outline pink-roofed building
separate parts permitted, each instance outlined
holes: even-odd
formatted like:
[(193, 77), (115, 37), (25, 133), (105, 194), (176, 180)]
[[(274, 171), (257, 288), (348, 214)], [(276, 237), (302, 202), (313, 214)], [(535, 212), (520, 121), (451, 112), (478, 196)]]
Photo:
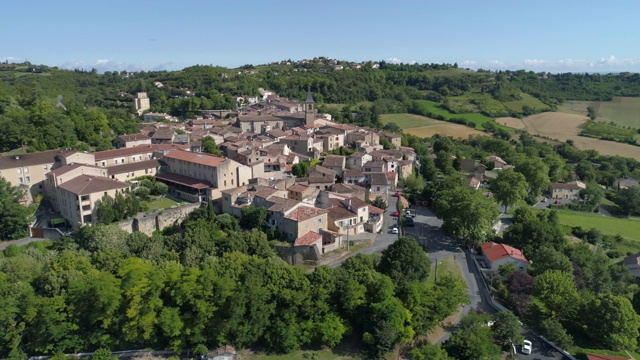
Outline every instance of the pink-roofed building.
[(486, 242), (481, 245), (482, 256), (484, 261), (492, 271), (497, 271), (500, 266), (510, 263), (513, 263), (518, 270), (527, 270), (529, 263), (522, 251), (508, 245), (491, 242)]

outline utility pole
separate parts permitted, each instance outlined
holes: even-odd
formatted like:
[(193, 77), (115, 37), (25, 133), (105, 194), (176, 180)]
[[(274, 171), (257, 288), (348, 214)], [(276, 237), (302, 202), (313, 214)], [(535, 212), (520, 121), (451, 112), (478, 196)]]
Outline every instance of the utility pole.
[(437, 281), (438, 269), (438, 259), (434, 260), (436, 261), (435, 268), (435, 278), (434, 283), (438, 282)]

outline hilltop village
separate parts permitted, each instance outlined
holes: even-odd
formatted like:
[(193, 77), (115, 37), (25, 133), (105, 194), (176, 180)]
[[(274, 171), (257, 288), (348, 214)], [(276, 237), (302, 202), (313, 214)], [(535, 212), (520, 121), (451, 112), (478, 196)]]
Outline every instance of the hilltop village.
[[(118, 136), (113, 143), (114, 149), (95, 152), (67, 150), (54, 150), (0, 157), (0, 174), (13, 185), (27, 190), (23, 203), (29, 204), (42, 195), (59, 216), (53, 217), (53, 224), (65, 229), (98, 223), (97, 209), (106, 196), (112, 199), (136, 189), (141, 179), (151, 177), (169, 187), (166, 196), (196, 205), (211, 203), (216, 213), (227, 213), (240, 217), (242, 208), (250, 205), (267, 208), (269, 212), (268, 225), (297, 246), (311, 248), (318, 254), (342, 247), (343, 236), (379, 232), (382, 227), (382, 209), (368, 204), (381, 197), (385, 202), (396, 189), (399, 178), (409, 176), (419, 164), (412, 148), (400, 146), (401, 137), (397, 134), (332, 122), (329, 115), (316, 113), (312, 92), (302, 101), (292, 101), (260, 89), (263, 97), (235, 111), (212, 111), (181, 123), (165, 114), (140, 113), (146, 121), (139, 124), (139, 133)], [(163, 228), (138, 226), (136, 219), (131, 219), (123, 229), (150, 233)], [(218, 156), (203, 152), (203, 139), (214, 142), (224, 155)], [(150, 105), (145, 93), (137, 95), (136, 108), (143, 111)], [(307, 167), (300, 166), (302, 173), (295, 173), (296, 165), (305, 163)], [(347, 149), (351, 155), (338, 155)], [(140, 213), (139, 218), (146, 218), (148, 214)]]

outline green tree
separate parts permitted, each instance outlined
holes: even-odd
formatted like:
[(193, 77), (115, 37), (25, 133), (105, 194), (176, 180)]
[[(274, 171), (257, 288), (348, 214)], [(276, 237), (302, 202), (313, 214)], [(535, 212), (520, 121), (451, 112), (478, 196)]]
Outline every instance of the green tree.
[(426, 253), (413, 237), (403, 236), (382, 252), (382, 256), (378, 265), (378, 271), (390, 277), (393, 282), (400, 288), (408, 283), (416, 281), (423, 281), (429, 276), (430, 266), (430, 261)]
[(443, 345), (448, 354), (454, 358), (462, 360), (496, 360), (500, 358), (500, 347), (494, 343), (490, 329), (486, 324), (490, 318), (487, 314), (472, 313), (465, 316), (460, 323), (459, 327)]
[(571, 335), (567, 333), (567, 332), (559, 321), (552, 319), (548, 318), (541, 321), (540, 326), (540, 330), (542, 334), (549, 340), (555, 344), (562, 348), (567, 348), (573, 345), (573, 339)]
[(490, 182), (491, 190), (495, 197), (497, 202), (504, 206), (504, 212), (506, 213), (508, 207), (513, 205), (527, 196), (528, 185), (524, 175), (511, 169), (507, 169), (498, 172), (498, 174), (496, 178)]
[(371, 202), (371, 206), (372, 205), (379, 208), (383, 210), (386, 210), (388, 206), (387, 203), (382, 197), (378, 196), (375, 200)]
[(255, 229), (253, 228), (261, 229), (265, 225), (268, 216), (268, 212), (267, 208), (263, 207), (258, 207), (250, 205), (241, 208), (241, 215), (240, 224), (243, 228), (250, 229)]
[(418, 194), (422, 192), (423, 191), (425, 182), (423, 177), (419, 173), (416, 177), (416, 175), (417, 174), (413, 173), (407, 177), (403, 180), (405, 186), (405, 190), (410, 193), (414, 194)]
[(588, 333), (597, 341), (615, 350), (631, 349), (635, 349), (637, 345), (637, 339), (640, 334), (638, 330), (640, 326), (640, 317), (635, 311), (630, 301), (624, 297), (615, 295), (608, 293), (596, 295), (586, 304), (585, 313), (590, 315), (584, 318), (587, 323)]
[(109, 224), (113, 223), (116, 219), (116, 212), (113, 203), (113, 199), (106, 194), (102, 198), (96, 212), (98, 223), (103, 224)]
[(488, 235), (493, 234), (493, 224), (498, 218), (498, 213), (494, 201), (485, 197), (481, 192), (473, 190), (467, 187), (459, 187), (449, 190), (442, 191), (438, 193), (434, 203), (435, 212), (436, 216), (444, 221), (442, 228), (446, 234), (463, 238), (471, 244), (478, 245), (482, 243)]
[(219, 147), (216, 145), (215, 141), (212, 137), (208, 136), (206, 136), (201, 139), (202, 145), (202, 151), (205, 153), (212, 154), (218, 156), (223, 156), (223, 154)]
[(520, 344), (525, 339), (521, 333), (519, 319), (512, 312), (507, 310), (508, 311), (502, 311), (497, 313), (494, 318), (494, 323), (491, 329), (495, 340), (503, 347), (511, 343)]
[(585, 189), (581, 189), (579, 196), (584, 202), (592, 211), (599, 207), (601, 201), (604, 197), (604, 190), (597, 183), (593, 182), (588, 182)]
[(544, 273), (535, 277), (532, 290), (532, 295), (539, 299), (545, 306), (548, 311), (548, 316), (558, 320), (571, 319), (577, 310), (580, 303), (580, 296), (577, 292), (572, 274), (556, 270), (549, 270)]
[(614, 202), (620, 207), (625, 215), (630, 216), (633, 214), (640, 213), (640, 188), (636, 187), (628, 187), (630, 188), (622, 189), (618, 190), (617, 194), (614, 199)]
[(107, 348), (98, 348), (91, 357), (91, 360), (112, 360), (113, 356), (111, 350)]
[(299, 178), (308, 176), (309, 170), (310, 167), (308, 162), (303, 161), (297, 163), (292, 166), (292, 173), (295, 177), (299, 177)]
[(537, 196), (546, 188), (550, 182), (549, 175), (549, 170), (546, 164), (538, 157), (528, 157), (521, 160), (516, 164), (515, 171), (521, 173), (525, 178), (528, 184), (528, 191), (531, 196)]
[(593, 106), (588, 106), (587, 108), (587, 112), (589, 117), (591, 120), (595, 120), (597, 117), (597, 112)]
[(436, 345), (425, 343), (419, 347), (412, 350), (408, 353), (408, 360), (453, 360), (447, 353), (440, 345)]
[(20, 204), (19, 202), (25, 194), (17, 188), (13, 186), (4, 178), (0, 177), (0, 215), (0, 239), (6, 240), (17, 239), (28, 236), (29, 232), (28, 227), (32, 219), (31, 212), (29, 208)]
[(155, 181), (157, 182), (154, 182), (152, 187), (151, 190), (151, 194), (157, 196), (163, 196), (167, 193), (169, 188), (166, 184), (159, 181)]
[(537, 275), (542, 274), (549, 270), (558, 270), (572, 275), (574, 270), (571, 260), (564, 254), (548, 246), (543, 245), (540, 249), (535, 250), (533, 254), (529, 256), (533, 262), (533, 266), (530, 270), (533, 275)]

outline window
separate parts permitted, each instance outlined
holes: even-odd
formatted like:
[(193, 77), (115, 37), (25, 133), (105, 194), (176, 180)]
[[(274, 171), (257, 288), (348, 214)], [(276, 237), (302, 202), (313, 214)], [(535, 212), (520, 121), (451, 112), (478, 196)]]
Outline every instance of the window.
[(118, 164), (118, 160), (116, 158), (115, 162), (116, 166)]
[(227, 183), (225, 179), (224, 182), (224, 186), (227, 186)]
[(43, 168), (44, 170), (48, 170), (48, 165), (44, 165)]
[(106, 162), (104, 161), (102, 161), (102, 165), (103, 167), (106, 166)]
[(377, 187), (377, 191), (380, 191), (380, 187)]
[(22, 173), (22, 169), (20, 168), (18, 168), (17, 171), (18, 174), (21, 174)]
[(26, 176), (26, 183), (30, 183), (30, 177), (28, 176)]
[(305, 228), (309, 228), (309, 224), (307, 224), (306, 223)]
[(18, 177), (18, 181), (21, 185), (23, 183), (23, 179), (20, 177), (19, 179)]
[(319, 223), (322, 223), (323, 221), (323, 219), (319, 219)]

